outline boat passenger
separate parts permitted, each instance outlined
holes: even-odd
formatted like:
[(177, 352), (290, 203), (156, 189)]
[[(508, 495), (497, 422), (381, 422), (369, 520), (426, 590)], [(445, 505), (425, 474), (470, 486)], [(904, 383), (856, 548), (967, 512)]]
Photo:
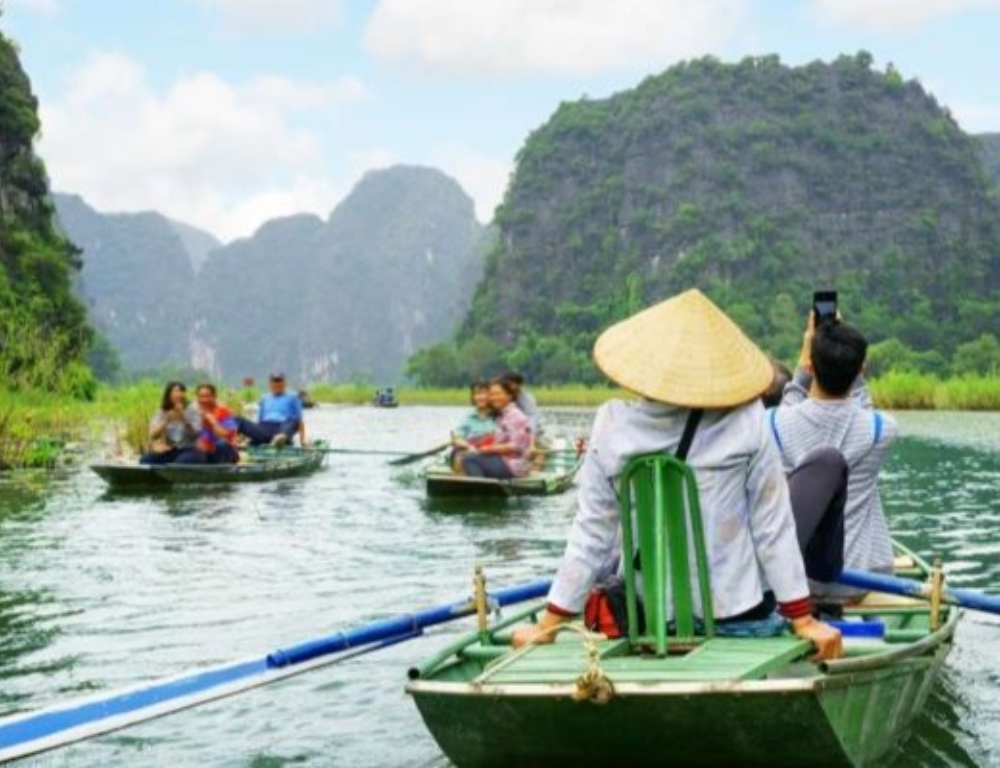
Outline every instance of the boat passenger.
[(286, 376), (278, 371), (269, 376), (269, 393), (263, 396), (258, 404), (257, 423), (238, 416), (236, 420), (239, 433), (249, 438), (251, 445), (255, 446), (270, 444), (281, 447), (293, 442), (297, 434), (301, 445), (306, 445), (306, 436), (302, 402), (299, 394), (287, 392)]
[(771, 384), (762, 396), (762, 402), (765, 408), (772, 408), (778, 406), (781, 402), (786, 385), (792, 380), (792, 372), (780, 361), (771, 357), (771, 361), (773, 372), (773, 376)]
[(219, 464), (238, 463), (239, 457), (236, 442), (238, 435), (236, 418), (228, 407), (218, 401), (216, 387), (208, 382), (198, 385), (197, 392), (198, 407), (201, 413), (202, 425), (200, 436), (200, 446), (210, 464)]
[(533, 433), (536, 439), (541, 435), (542, 431), (540, 420), (540, 415), (536, 399), (524, 386), (524, 377), (521, 373), (514, 371), (508, 371), (501, 376), (511, 387), (514, 394), (515, 403), (524, 415), (528, 417)]
[(514, 402), (514, 390), (509, 381), (499, 378), (489, 383), (489, 403), (496, 414), (496, 427), (493, 441), (490, 445), (470, 446), (461, 459), (461, 473), (470, 476), (507, 480), (527, 475), (531, 469), (531, 452), (533, 436), (529, 420)]
[(453, 453), (452, 458), (452, 465), (456, 472), (461, 472), (461, 459), (469, 449), (487, 446), (494, 442), (496, 429), (496, 415), (491, 405), (489, 392), (490, 386), (488, 382), (480, 380), (470, 384), (470, 399), (473, 409), (456, 428), (452, 434)]
[(848, 599), (860, 597), (862, 593), (830, 583), (844, 566), (861, 570), (892, 573), (893, 553), (888, 525), (883, 512), (878, 486), (878, 477), (898, 434), (898, 425), (892, 417), (874, 410), (862, 372), (867, 352), (867, 341), (858, 330), (838, 319), (816, 325), (810, 312), (795, 377), (786, 387), (781, 406), (769, 415), (770, 429), (786, 471), (791, 471), (801, 466), (809, 455), (820, 449), (836, 449), (846, 460), (848, 477), (842, 527), (845, 536), (840, 561), (829, 561), (826, 576), (811, 574), (814, 597), (834, 609)]
[(578, 508), (564, 555), (548, 596), (548, 606), (537, 624), (521, 628), (514, 634), (514, 645), (552, 642), (559, 626), (581, 612), (594, 585), (617, 569), (622, 554), (617, 479), (631, 457), (652, 452), (677, 452), (685, 432), (690, 433), (686, 462), (693, 470), (699, 491), (708, 555), (714, 613), (717, 622), (772, 618), (775, 605), (795, 634), (816, 644), (817, 658), (837, 658), (843, 653), (841, 633), (815, 618), (782, 464), (768, 432), (760, 396), (774, 376), (769, 360), (731, 319), (698, 290), (691, 290), (639, 313), (603, 332), (593, 351), (598, 366), (612, 381), (642, 398), (630, 403), (612, 399), (598, 410), (579, 479)]
[(172, 381), (167, 384), (164, 390), (159, 411), (152, 417), (149, 428), (150, 449), (140, 457), (140, 463), (146, 465), (187, 464), (200, 464), (206, 462), (205, 454), (198, 449), (198, 439), (202, 422), (201, 415), (195, 406), (188, 403), (186, 385), (178, 381)]

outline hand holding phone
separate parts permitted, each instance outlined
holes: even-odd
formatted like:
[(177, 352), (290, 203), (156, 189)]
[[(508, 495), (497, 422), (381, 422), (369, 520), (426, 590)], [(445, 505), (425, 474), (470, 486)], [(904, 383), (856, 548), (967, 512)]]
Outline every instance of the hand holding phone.
[(816, 326), (827, 323), (836, 321), (838, 314), (838, 295), (836, 291), (816, 291), (813, 297), (813, 310), (814, 322)]

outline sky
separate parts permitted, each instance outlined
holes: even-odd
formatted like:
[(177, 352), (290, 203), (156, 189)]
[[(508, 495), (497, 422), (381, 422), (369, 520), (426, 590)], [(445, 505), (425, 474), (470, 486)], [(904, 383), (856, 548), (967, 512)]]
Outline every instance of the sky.
[(0, 30), (16, 41), (40, 102), (43, 127), (38, 146), (56, 190), (80, 194), (100, 211), (154, 210), (206, 229), (225, 241), (250, 235), (267, 219), (307, 211), (326, 217), (366, 171), (400, 163), (431, 165), (453, 176), (475, 200), (478, 217), (487, 222), (503, 195), (517, 152), (530, 132), (545, 122), (561, 101), (602, 97), (627, 88), (677, 62), (709, 54), (726, 61), (774, 53), (793, 66), (867, 49), (881, 68), (892, 62), (907, 79), (919, 79), (969, 132), (1000, 131), (1000, 0), (343, 0), (1, 0)]

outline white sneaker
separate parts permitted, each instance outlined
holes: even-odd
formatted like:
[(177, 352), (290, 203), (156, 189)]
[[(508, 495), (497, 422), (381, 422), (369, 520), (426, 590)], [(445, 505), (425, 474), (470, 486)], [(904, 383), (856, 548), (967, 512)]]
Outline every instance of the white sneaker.
[(287, 445), (289, 441), (287, 436), (283, 434), (279, 434), (274, 437), (271, 441), (271, 445), (275, 447), (283, 447)]

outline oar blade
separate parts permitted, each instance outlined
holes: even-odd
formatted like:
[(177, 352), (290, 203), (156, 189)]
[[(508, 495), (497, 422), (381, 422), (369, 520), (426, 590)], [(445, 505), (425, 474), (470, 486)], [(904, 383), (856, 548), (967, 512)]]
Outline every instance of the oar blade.
[(451, 447), (451, 443), (449, 442), (420, 453), (410, 454), (401, 458), (393, 460), (387, 463), (393, 466), (402, 466), (414, 463), (438, 454)]

